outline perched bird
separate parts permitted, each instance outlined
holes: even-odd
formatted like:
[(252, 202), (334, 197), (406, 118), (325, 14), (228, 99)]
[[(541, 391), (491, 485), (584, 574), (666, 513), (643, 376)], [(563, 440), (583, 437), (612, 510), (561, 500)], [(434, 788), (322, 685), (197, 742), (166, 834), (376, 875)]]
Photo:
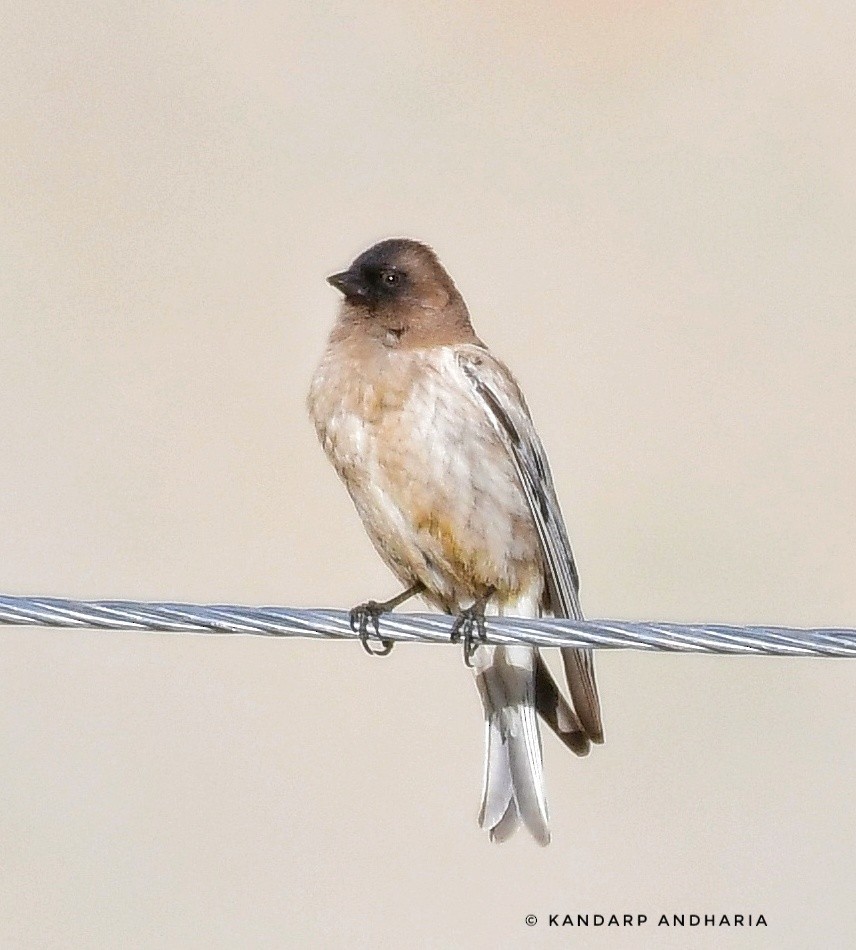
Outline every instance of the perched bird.
[[(418, 594), (436, 608), (459, 617), (455, 627), (469, 641), (488, 610), (505, 616), (581, 618), (578, 577), (546, 456), (517, 382), (474, 332), (463, 297), (431, 248), (410, 239), (389, 239), (376, 244), (327, 281), (345, 297), (325, 351), (311, 383), (307, 406), (325, 451), (346, 486), (377, 551), (406, 589), (384, 604), (370, 601), (352, 611), (367, 646), (369, 619), (377, 632), (379, 615)], [(562, 649), (562, 658), (574, 708), (567, 702), (537, 650), (527, 646), (487, 646), (476, 639), (469, 645), (486, 721), (486, 757), (480, 822), (498, 842), (510, 836), (522, 821), (538, 843), (546, 846), (550, 837), (537, 713), (572, 751), (581, 756), (604, 738), (591, 650)]]

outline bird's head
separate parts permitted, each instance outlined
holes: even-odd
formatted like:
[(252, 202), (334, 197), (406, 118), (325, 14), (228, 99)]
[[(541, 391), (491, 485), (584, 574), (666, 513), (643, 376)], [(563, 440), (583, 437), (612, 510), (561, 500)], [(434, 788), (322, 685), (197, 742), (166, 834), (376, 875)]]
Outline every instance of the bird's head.
[(328, 277), (328, 282), (342, 293), (347, 301), (354, 306), (372, 309), (396, 309), (418, 307), (439, 309), (447, 305), (457, 294), (454, 284), (432, 249), (426, 245), (410, 239), (387, 239), (376, 244), (358, 256), (347, 270)]

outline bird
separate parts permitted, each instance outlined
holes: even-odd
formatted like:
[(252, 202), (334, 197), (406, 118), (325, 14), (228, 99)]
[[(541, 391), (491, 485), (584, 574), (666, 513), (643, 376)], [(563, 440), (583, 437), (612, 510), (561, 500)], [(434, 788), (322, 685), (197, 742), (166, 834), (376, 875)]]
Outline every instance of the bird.
[[(561, 655), (571, 701), (566, 699), (537, 648), (524, 645), (493, 646), (484, 642), (485, 615), (582, 618), (578, 575), (548, 461), (521, 390), (507, 366), (476, 336), (467, 305), (432, 247), (406, 237), (381, 240), (355, 258), (349, 268), (326, 279), (342, 295), (337, 317), (309, 388), (307, 407), (323, 449), (347, 489), (375, 549), (405, 589), (393, 599), (361, 603), (350, 615), (368, 652), (387, 653), (393, 645), (380, 636), (379, 617), (417, 595), (436, 609), (455, 616), (452, 639), (463, 639), (465, 657), (473, 668), (485, 718), (485, 762), (479, 823), (495, 842), (506, 841), (522, 824), (540, 846), (551, 841), (538, 716), (574, 754), (585, 755), (604, 738), (591, 649), (562, 648)], [(372, 650), (372, 635), (383, 645)]]

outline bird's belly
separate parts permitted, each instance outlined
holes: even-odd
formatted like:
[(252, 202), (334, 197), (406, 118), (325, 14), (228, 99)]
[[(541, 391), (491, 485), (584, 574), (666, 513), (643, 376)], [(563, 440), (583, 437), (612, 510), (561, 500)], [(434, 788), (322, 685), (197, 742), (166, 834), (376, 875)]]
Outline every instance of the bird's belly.
[(460, 395), (432, 385), (429, 376), (427, 382), (396, 402), (387, 403), (380, 412), (366, 411), (371, 401), (337, 407), (328, 420), (322, 441), (345, 483), (376, 549), (405, 585), (421, 580), (436, 605), (448, 610), (460, 609), (493, 588), (500, 604), (516, 601), (524, 592), (529, 595), (543, 584), (538, 539), (512, 464), (479, 408)]

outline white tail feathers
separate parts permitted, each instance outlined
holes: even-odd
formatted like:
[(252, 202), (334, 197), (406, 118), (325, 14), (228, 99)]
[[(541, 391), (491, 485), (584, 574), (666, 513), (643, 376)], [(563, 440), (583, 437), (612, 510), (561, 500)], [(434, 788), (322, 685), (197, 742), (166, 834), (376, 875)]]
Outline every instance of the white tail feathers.
[(479, 819), (481, 826), (489, 829), (492, 841), (506, 841), (522, 821), (539, 845), (547, 845), (550, 840), (540, 737), (535, 704), (535, 675), (536, 653), (533, 648), (522, 646), (497, 647), (479, 646), (473, 658), (477, 684), (484, 708), (486, 725), (486, 750), (483, 799)]

